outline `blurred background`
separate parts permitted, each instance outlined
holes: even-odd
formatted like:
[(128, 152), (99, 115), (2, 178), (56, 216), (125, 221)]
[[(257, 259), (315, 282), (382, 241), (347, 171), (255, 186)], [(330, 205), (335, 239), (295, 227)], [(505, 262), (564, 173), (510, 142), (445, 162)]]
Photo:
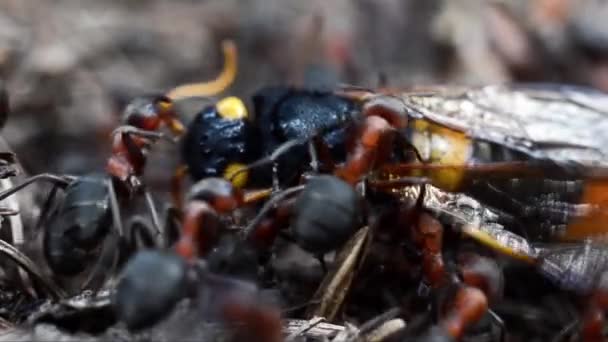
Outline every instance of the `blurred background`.
[[(68, 0), (40, 1), (4, 0), (0, 3), (0, 72), (9, 91), (12, 111), (2, 133), (17, 153), (28, 173), (51, 172), (79, 173), (102, 169), (109, 152), (109, 132), (119, 124), (121, 108), (128, 99), (138, 94), (167, 90), (181, 83), (213, 79), (222, 68), (221, 40), (235, 39), (239, 54), (239, 69), (236, 81), (223, 95), (237, 95), (246, 101), (256, 89), (266, 85), (341, 82), (374, 87), (384, 82), (393, 87), (435, 84), (483, 84), (513, 81), (547, 81), (589, 85), (608, 92), (608, 0), (519, 0), (499, 1), (477, 0), (259, 0), (88, 1)], [(146, 177), (154, 184), (163, 184), (176, 162), (170, 152), (177, 147), (161, 144), (155, 148)], [(200, 100), (179, 104), (184, 121), (188, 121), (203, 104)]]

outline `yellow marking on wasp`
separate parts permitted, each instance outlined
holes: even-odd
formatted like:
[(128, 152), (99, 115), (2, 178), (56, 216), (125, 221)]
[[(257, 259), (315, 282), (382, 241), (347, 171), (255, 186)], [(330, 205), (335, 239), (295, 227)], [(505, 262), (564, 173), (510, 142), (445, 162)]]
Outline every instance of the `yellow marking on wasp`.
[(423, 176), (432, 179), (434, 185), (446, 191), (457, 191), (465, 174), (465, 167), (472, 154), (472, 141), (465, 133), (454, 130), (422, 120), (417, 120), (413, 122), (414, 133), (412, 139), (412, 143), (421, 154), (423, 158), (426, 158), (425, 162), (440, 165), (462, 165), (462, 168), (450, 168), (435, 170), (423, 170), (415, 171), (413, 176)]
[(217, 111), (220, 116), (225, 119), (230, 120), (236, 120), (245, 119), (249, 116), (246, 108), (242, 100), (236, 97), (230, 96), (232, 97), (227, 97), (219, 101), (216, 105)]
[(225, 169), (223, 174), (223, 178), (229, 180), (236, 188), (240, 188), (244, 187), (247, 183), (248, 179), (248, 171), (246, 171), (246, 165), (239, 163), (230, 163)]
[(501, 253), (510, 257), (514, 258), (530, 263), (534, 262), (535, 258), (529, 255), (522, 252), (516, 250), (502, 243), (495, 238), (491, 235), (486, 232), (469, 225), (462, 228), (462, 232), (467, 236), (497, 252)]

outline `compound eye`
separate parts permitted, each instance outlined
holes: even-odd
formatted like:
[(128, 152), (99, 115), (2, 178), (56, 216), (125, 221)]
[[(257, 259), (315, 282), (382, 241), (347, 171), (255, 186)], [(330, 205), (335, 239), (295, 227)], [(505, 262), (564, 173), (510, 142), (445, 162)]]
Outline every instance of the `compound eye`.
[(236, 120), (245, 119), (248, 117), (248, 113), (243, 101), (236, 97), (228, 97), (219, 101), (216, 105), (218, 115), (223, 118), (229, 120)]

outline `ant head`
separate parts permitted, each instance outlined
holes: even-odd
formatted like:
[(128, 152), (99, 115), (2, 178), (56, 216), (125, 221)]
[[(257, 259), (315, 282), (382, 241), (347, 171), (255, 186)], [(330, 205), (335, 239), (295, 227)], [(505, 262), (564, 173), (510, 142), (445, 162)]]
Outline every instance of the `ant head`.
[(240, 193), (229, 180), (217, 177), (210, 177), (201, 180), (194, 184), (191, 188), (188, 196), (188, 200), (198, 200), (207, 202), (218, 211), (223, 212), (229, 212), (237, 208), (241, 202)]
[(182, 134), (184, 131), (184, 127), (178, 119), (174, 107), (173, 101), (169, 98), (163, 95), (148, 95), (135, 98), (128, 104), (123, 113), (123, 119), (124, 123), (131, 125), (144, 130), (154, 131), (158, 129), (163, 122), (176, 134)]

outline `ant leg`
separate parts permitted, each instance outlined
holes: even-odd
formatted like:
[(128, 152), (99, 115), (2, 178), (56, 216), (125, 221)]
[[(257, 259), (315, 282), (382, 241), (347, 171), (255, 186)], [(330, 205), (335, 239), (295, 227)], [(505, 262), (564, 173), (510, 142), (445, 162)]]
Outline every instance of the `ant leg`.
[(497, 313), (490, 309), (488, 309), (488, 312), (493, 321), (495, 322), (499, 329), (499, 340), (500, 342), (504, 342), (506, 341), (506, 337), (505, 330), (506, 332), (506, 327), (504, 322)]
[(308, 144), (308, 150), (311, 161), (310, 160), (310, 165), (312, 169), (315, 173), (319, 173), (319, 161), (316, 149), (313, 141), (309, 141)]
[(272, 192), (275, 193), (280, 191), (280, 184), (278, 174), (278, 163), (274, 162), (272, 168)]
[(164, 240), (164, 246), (161, 247), (169, 248), (175, 243), (179, 240), (181, 229), (180, 219), (181, 219), (180, 211), (175, 208), (171, 207), (167, 207), (165, 217), (165, 223), (163, 232), (165, 233)]
[(443, 227), (440, 222), (427, 213), (421, 213), (418, 218), (414, 233), (416, 242), (421, 247), (423, 262), (423, 271), (430, 285), (435, 288), (440, 287), (445, 281), (446, 274), (442, 251)]
[[(103, 242), (101, 251), (97, 260), (91, 269), (85, 280), (80, 287), (80, 291), (84, 291), (86, 289), (92, 290), (96, 292), (100, 289), (106, 279), (113, 275), (119, 261), (122, 247), (120, 239), (113, 231), (108, 238)], [(108, 265), (108, 260), (109, 262), (109, 268)]]
[(273, 209), (279, 202), (288, 197), (303, 190), (305, 187), (305, 185), (299, 185), (284, 190), (276, 194), (268, 200), (260, 210), (257, 216), (252, 219), (249, 223), (243, 230), (243, 234), (245, 238), (249, 238), (254, 233), (256, 228), (260, 223), (269, 211)]
[(159, 246), (155, 238), (155, 233), (153, 228), (148, 225), (146, 221), (143, 218), (135, 216), (131, 221), (130, 225), (129, 240), (128, 242), (133, 252), (139, 250), (140, 245), (144, 248), (155, 248)]
[(439, 324), (441, 328), (449, 334), (454, 339), (459, 340), (464, 334), (466, 328), (478, 322), (486, 312), (488, 308), (488, 302), (486, 297), (482, 291), (474, 287), (465, 285), (459, 288), (452, 302), (452, 306), (448, 312), (441, 320)]
[(8, 257), (26, 271), (43, 285), (48, 294), (49, 294), (56, 299), (66, 298), (67, 294), (50, 279), (44, 275), (42, 271), (38, 267), (31, 259), (8, 243), (6, 241), (0, 240), (0, 252)]
[(566, 337), (570, 334), (571, 334), (574, 329), (580, 324), (579, 320), (575, 319), (571, 323), (567, 325), (558, 332), (550, 341), (555, 342), (566, 341)]
[(37, 181), (45, 181), (53, 183), (60, 186), (64, 188), (68, 185), (73, 181), (74, 177), (70, 176), (59, 176), (47, 173), (43, 173), (35, 176), (30, 177), (20, 184), (13, 187), (13, 188), (5, 190), (0, 193), (0, 201), (10, 196), (31, 184)]
[(107, 179), (108, 192), (109, 191), (110, 202), (115, 229), (116, 229), (118, 236), (122, 238), (124, 235), (124, 229), (122, 225), (121, 219), (120, 210), (115, 189), (113, 179)]
[(35, 237), (37, 237), (39, 233), (43, 230), (41, 229), (51, 215), (51, 207), (54, 202), (55, 197), (57, 192), (57, 186), (53, 186), (48, 195), (43, 205), (41, 213), (36, 223), (34, 231), (35, 231)]
[(321, 267), (324, 274), (327, 274), (328, 272), (328, 268), (326, 263), (324, 259), (324, 255), (322, 254), (320, 255), (316, 255), (315, 257), (319, 262)]
[(128, 136), (131, 140), (130, 136), (133, 135), (148, 139), (155, 140), (164, 139), (170, 142), (175, 142), (174, 139), (161, 132), (157, 132), (144, 130), (133, 126), (127, 125), (123, 125), (115, 129), (111, 134), (113, 136), (117, 134), (121, 134), (124, 136)]
[(154, 201), (150, 193), (146, 188), (144, 191), (144, 196), (146, 200), (149, 211), (152, 219), (152, 223), (157, 233), (157, 236), (159, 240), (160, 240), (158, 245), (163, 245), (164, 243), (163, 241), (164, 235), (163, 231), (161, 227), (160, 222), (158, 215), (158, 213), (155, 206)]

